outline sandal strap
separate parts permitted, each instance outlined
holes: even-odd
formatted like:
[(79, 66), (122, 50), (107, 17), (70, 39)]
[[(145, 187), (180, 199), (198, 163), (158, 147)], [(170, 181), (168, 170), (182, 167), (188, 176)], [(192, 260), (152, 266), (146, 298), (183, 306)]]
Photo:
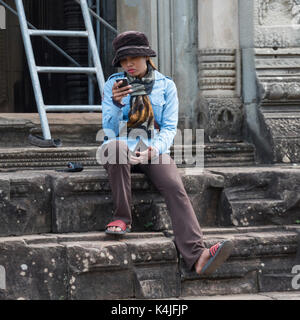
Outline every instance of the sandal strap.
[(210, 254), (213, 258), (219, 248), (221, 243), (220, 242), (216, 244), (209, 249)]
[(106, 226), (106, 228), (111, 227), (120, 227), (122, 231), (125, 231), (127, 227), (126, 223), (124, 221), (120, 220), (115, 220), (117, 221), (114, 221), (110, 223)]

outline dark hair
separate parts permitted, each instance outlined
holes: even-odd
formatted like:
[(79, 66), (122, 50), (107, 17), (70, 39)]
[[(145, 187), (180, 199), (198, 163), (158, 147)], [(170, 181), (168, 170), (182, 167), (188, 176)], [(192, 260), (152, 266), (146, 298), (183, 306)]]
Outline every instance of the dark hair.
[(157, 68), (153, 61), (150, 57), (147, 57), (147, 60), (149, 64), (150, 64), (153, 69), (157, 70)]

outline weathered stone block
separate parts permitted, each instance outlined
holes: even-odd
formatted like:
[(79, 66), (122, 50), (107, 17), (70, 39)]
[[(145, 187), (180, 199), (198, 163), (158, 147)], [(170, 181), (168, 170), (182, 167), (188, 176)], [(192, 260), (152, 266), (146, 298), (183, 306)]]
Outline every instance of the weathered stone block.
[(91, 242), (65, 243), (67, 249), (69, 280), (69, 293), (70, 299), (77, 300), (96, 299), (121, 299), (133, 297), (134, 295), (133, 277), (131, 269), (131, 260), (125, 243), (114, 241), (115, 242), (106, 241), (102, 242)]
[(155, 239), (142, 239), (138, 241), (127, 241), (128, 250), (131, 252), (131, 259), (134, 266), (133, 270), (135, 275), (135, 290), (136, 298), (146, 299), (149, 298), (162, 298), (180, 296), (180, 280), (177, 261), (178, 261), (176, 248), (172, 240), (164, 238), (159, 238)]
[(164, 237), (159, 233), (133, 233), (120, 238), (110, 237), (101, 232), (95, 233), (45, 235), (33, 235), (18, 237), (0, 238), (0, 299), (51, 300), (60, 300), (64, 299), (83, 300), (140, 298), (169, 297), (180, 295), (180, 280), (178, 273), (176, 249), (172, 241)]
[[(113, 219), (114, 206), (109, 183), (107, 175), (104, 172), (85, 172), (74, 175), (64, 174), (59, 176), (53, 174), (53, 214), (52, 219), (54, 232), (76, 232), (81, 231), (104, 230), (106, 225)], [(143, 174), (132, 174), (132, 212), (133, 220), (132, 231), (149, 231), (153, 230), (158, 231), (171, 229), (171, 223), (166, 206), (162, 207), (164, 200), (162, 196), (149, 179)], [(211, 225), (215, 225), (218, 199), (224, 179), (222, 176), (209, 173), (196, 174), (192, 171), (182, 176), (183, 182), (200, 223), (204, 226)], [(160, 203), (159, 207), (156, 203)]]
[(51, 184), (48, 176), (43, 174), (34, 173), (22, 174), (13, 173), (8, 176), (3, 174), (0, 178), (0, 236), (3, 236), (51, 232)]
[(225, 226), (233, 225), (238, 226), (248, 226), (277, 224), (275, 225), (294, 224), (299, 217), (299, 205), (300, 201), (299, 190), (300, 175), (298, 170), (291, 168), (287, 169), (283, 168), (278, 168), (270, 169), (262, 167), (255, 170), (242, 169), (237, 171), (231, 169), (218, 172), (223, 175), (225, 179), (224, 189), (221, 195), (218, 216), (219, 224)]
[(83, 173), (74, 175), (63, 174), (59, 176), (53, 176), (53, 210), (52, 215), (53, 227), (53, 231), (61, 233), (66, 232), (82, 232), (96, 230), (102, 230), (112, 216), (107, 213), (112, 213), (113, 206), (112, 201), (112, 197), (110, 192), (108, 180), (99, 174), (94, 175)]
[(227, 278), (210, 279), (190, 280), (186, 280), (182, 282), (182, 288), (181, 295), (184, 296), (207, 295), (230, 294), (254, 293), (258, 292), (258, 289), (256, 279), (257, 277), (256, 272), (251, 272), (242, 278), (233, 278), (225, 279)]
[(134, 269), (135, 273), (135, 295), (137, 299), (161, 299), (169, 297), (176, 297), (180, 296), (180, 280), (178, 272), (177, 264), (169, 264), (167, 265), (163, 264), (161, 265), (143, 266), (145, 267), (140, 266)]
[[(98, 230), (104, 230), (106, 225), (113, 219), (114, 207), (111, 191), (107, 175), (99, 172), (94, 172), (94, 174), (85, 173), (72, 176), (68, 175), (58, 176), (53, 176), (53, 232), (80, 232)], [(133, 232), (140, 231), (151, 230), (152, 222), (152, 208), (153, 198), (157, 197), (157, 191), (150, 185), (144, 175), (138, 175), (134, 174), (132, 178), (132, 214), (134, 222), (132, 229)]]
[(11, 300), (56, 300), (67, 299), (66, 280), (67, 282), (66, 255), (65, 247), (52, 243), (44, 243), (28, 245), (21, 238), (18, 240), (12, 240), (8, 238), (2, 238), (0, 241), (0, 264), (5, 268), (6, 274), (6, 290), (0, 290), (0, 299)]
[(217, 214), (219, 202), (219, 198), (221, 194), (222, 189), (224, 186), (224, 177), (220, 175), (212, 173), (206, 170), (198, 174), (194, 171), (190, 171), (189, 169), (185, 169), (185, 173), (182, 177), (183, 182), (186, 190), (190, 199), (198, 220), (201, 226), (215, 226), (217, 221)]
[(294, 290), (292, 286), (292, 280), (295, 275), (291, 273), (292, 269), (294, 265), (294, 256), (287, 256), (283, 257), (262, 257), (260, 265), (260, 269), (258, 273), (258, 282), (260, 291), (265, 292), (283, 291), (287, 291)]

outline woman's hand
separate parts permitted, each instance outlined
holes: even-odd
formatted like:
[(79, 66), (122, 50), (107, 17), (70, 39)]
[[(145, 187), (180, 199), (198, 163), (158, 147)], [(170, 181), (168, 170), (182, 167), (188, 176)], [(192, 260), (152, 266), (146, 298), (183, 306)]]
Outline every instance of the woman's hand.
[(136, 151), (136, 156), (131, 156), (130, 159), (130, 163), (132, 164), (136, 164), (140, 163), (144, 164), (146, 163), (153, 158), (157, 157), (159, 154), (159, 152), (157, 148), (150, 146), (145, 151), (139, 152), (141, 151)]
[(124, 81), (117, 80), (114, 84), (112, 88), (112, 95), (113, 93), (112, 99), (117, 103), (123, 105), (122, 100), (125, 97), (132, 92), (131, 88), (133, 87), (130, 85), (121, 88), (117, 87)]

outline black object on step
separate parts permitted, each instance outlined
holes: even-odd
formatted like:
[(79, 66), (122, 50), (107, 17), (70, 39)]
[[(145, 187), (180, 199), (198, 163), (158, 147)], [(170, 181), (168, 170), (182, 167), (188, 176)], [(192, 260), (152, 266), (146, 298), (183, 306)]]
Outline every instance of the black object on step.
[(30, 144), (42, 148), (46, 148), (61, 147), (62, 145), (62, 143), (60, 139), (53, 139), (45, 140), (43, 137), (39, 136), (35, 136), (31, 134), (30, 133), (28, 138), (30, 143)]
[(81, 164), (77, 163), (69, 162), (67, 165), (68, 168), (66, 169), (58, 169), (55, 171), (60, 172), (79, 172), (83, 171), (83, 166)]

